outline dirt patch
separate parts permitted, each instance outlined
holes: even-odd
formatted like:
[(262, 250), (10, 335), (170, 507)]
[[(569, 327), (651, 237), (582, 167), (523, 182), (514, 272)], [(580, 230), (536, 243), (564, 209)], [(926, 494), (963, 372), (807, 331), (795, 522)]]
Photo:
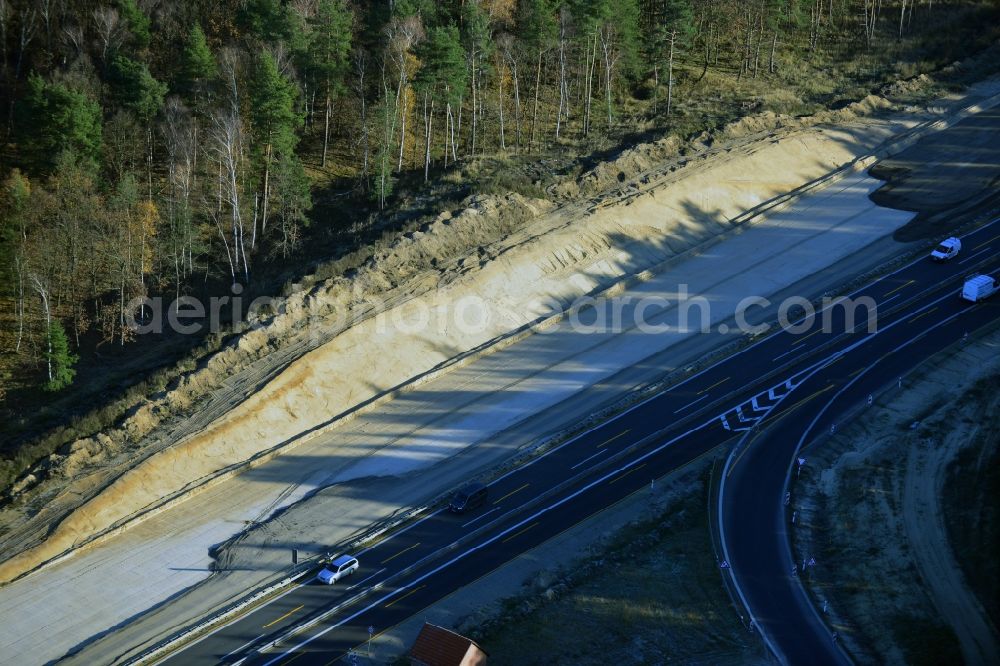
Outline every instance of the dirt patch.
[(977, 383), (965, 394), (966, 398), (984, 406), (982, 424), (975, 436), (958, 454), (949, 465), (944, 490), (944, 505), (949, 537), (966, 579), (979, 598), (993, 626), (1000, 627), (1000, 564), (996, 555), (1000, 550), (1000, 375), (994, 375)]
[(793, 499), (800, 518), (793, 545), (798, 559), (816, 558), (818, 565), (809, 569), (807, 585), (818, 607), (827, 609), (831, 625), (842, 637), (846, 649), (858, 663), (998, 663), (997, 633), (979, 599), (989, 590), (970, 585), (961, 567), (977, 566), (966, 548), (953, 548), (946, 526), (961, 521), (963, 514), (989, 511), (985, 506), (963, 506), (959, 514), (942, 502), (949, 464), (965, 451), (980, 453), (986, 441), (995, 441), (1000, 427), (1000, 393), (984, 388), (1000, 381), (1000, 331), (961, 349), (934, 357), (898, 392), (891, 392), (839, 434), (810, 451), (810, 463), (793, 489)]
[[(965, 119), (958, 124), (955, 132), (934, 133), (925, 137), (903, 152), (883, 161), (868, 173), (887, 182), (870, 196), (873, 201), (881, 206), (919, 213), (914, 219), (895, 233), (896, 240), (907, 242), (942, 234), (956, 209), (997, 197), (995, 186), (1000, 178), (1000, 110), (993, 108)], [(960, 133), (962, 141), (954, 140)]]
[[(705, 130), (684, 141), (672, 135), (625, 149), (609, 161), (603, 162), (584, 172), (574, 180), (566, 180), (550, 188), (551, 193), (559, 197), (592, 196), (603, 191), (636, 179), (644, 183), (684, 166), (692, 159), (731, 151), (735, 146), (767, 137), (774, 139), (782, 137), (791, 131), (812, 128), (823, 124), (842, 125), (892, 111), (899, 111), (902, 107), (885, 96), (869, 95), (835, 110), (825, 110), (811, 115), (798, 117), (769, 110), (744, 116), (712, 130)], [(926, 76), (913, 90), (929, 91), (933, 89), (932, 80)]]
[[(487, 579), (482, 589), (468, 591), (479, 601), (475, 612), (461, 614), (465, 590), (438, 605), (454, 607), (458, 611), (449, 618), (432, 607), (421, 615), (433, 621), (443, 621), (473, 638), (489, 652), (491, 664), (685, 663), (690, 664), (767, 664), (762, 645), (740, 625), (713, 558), (707, 512), (710, 457), (660, 480), (655, 491), (642, 491), (519, 559), (551, 564), (530, 574), (517, 591), (508, 588), (505, 594)], [(405, 634), (401, 627), (390, 633)]]
[[(484, 349), (538, 318), (559, 312), (569, 302), (684, 252), (746, 220), (744, 213), (849, 164), (901, 130), (929, 116), (908, 116), (790, 131), (776, 139), (758, 137), (714, 151), (713, 159), (684, 160), (590, 200), (552, 210), (552, 204), (518, 195), (473, 197), (459, 214), (445, 214), (378, 251), (352, 276), (332, 278), (308, 290), (297, 292), (274, 311), (260, 314), (250, 330), (232, 340), (220, 353), (136, 410), (119, 429), (73, 444), (30, 471), (36, 482), (19, 484), (21, 503), (0, 515), (0, 521), (8, 530), (0, 544), (9, 557), (0, 567), (0, 581), (11, 579), (205, 481), (294, 442), (298, 444), (381, 397), (450, 366), (456, 357)], [(163, 418), (197, 406), (193, 417), (164, 432)], [(857, 111), (849, 105), (822, 118), (857, 118)], [(858, 103), (860, 110), (881, 107), (873, 97)], [(195, 404), (206, 394), (214, 394), (212, 402)], [(757, 128), (730, 129), (732, 136)]]
[[(402, 385), (450, 363), (453, 358), (500, 339), (540, 317), (558, 312), (571, 301), (679, 254), (731, 228), (746, 211), (854, 161), (900, 128), (889, 121), (844, 129), (800, 130), (779, 141), (752, 141), (714, 159), (687, 163), (623, 199), (612, 191), (597, 207), (589, 201), (550, 212), (551, 203), (520, 197), (476, 197), (457, 215), (447, 214), (380, 251), (350, 278), (334, 278), (295, 296), (169, 390), (138, 408), (121, 428), (47, 460), (32, 472), (37, 479), (63, 479), (42, 489), (21, 488), (34, 511), (8, 510), (1, 520), (11, 529), (0, 544), (8, 554), (35, 547), (0, 564), (0, 579), (9, 580), (207, 478), (271, 450), (319, 433), (337, 418)], [(167, 415), (192, 404), (198, 395), (218, 390), (223, 379), (223, 398), (151, 445), (142, 442)], [(261, 367), (240, 371), (247, 358), (256, 358)], [(288, 359), (280, 374), (267, 375), (281, 359)], [(72, 484), (74, 493), (53, 493), (48, 487), (64, 490)], [(108, 459), (115, 450), (122, 452), (115, 462)]]

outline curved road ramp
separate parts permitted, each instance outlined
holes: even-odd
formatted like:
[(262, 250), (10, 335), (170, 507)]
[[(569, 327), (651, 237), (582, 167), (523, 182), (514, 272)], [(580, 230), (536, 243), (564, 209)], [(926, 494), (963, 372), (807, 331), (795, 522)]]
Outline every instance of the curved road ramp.
[[(737, 346), (746, 337), (730, 332), (737, 307), (746, 297), (796, 293), (812, 299), (897, 255), (904, 248), (890, 237), (914, 218), (911, 213), (878, 207), (868, 197), (882, 183), (864, 172), (872, 163), (993, 104), (1000, 85), (988, 81), (927, 111), (890, 113), (870, 98), (836, 124), (798, 126), (744, 138), (664, 164), (600, 196), (555, 207), (546, 202), (514, 201), (525, 223), (445, 265), (379, 282), (376, 263), (353, 285), (337, 278), (289, 301), (283, 311), (238, 344), (277, 344), (277, 330), (297, 329), (297, 351), (271, 379), (230, 378), (242, 391), (235, 405), (194, 428), (151, 432), (142, 442), (157, 442), (133, 468), (112, 468), (97, 487), (73, 486), (82, 503), (60, 505), (66, 510), (49, 533), (26, 517), (4, 536), (4, 548), (17, 544), (0, 566), (0, 619), (5, 625), (0, 652), (13, 663), (45, 661), (67, 655), (82, 663), (107, 662), (134, 655), (289, 571), (291, 549), (312, 557), (354, 539), (401, 510), (417, 508), (472, 476), (501, 464), (519, 451), (574, 426), (634, 390), (698, 362), (724, 345)], [(503, 212), (482, 201), (392, 246), (380, 261), (417, 256), (438, 244), (457, 243), (457, 235), (503, 218)], [(85, 441), (73, 446), (82, 459), (100, 445)], [(635, 323), (656, 325), (656, 335)]]

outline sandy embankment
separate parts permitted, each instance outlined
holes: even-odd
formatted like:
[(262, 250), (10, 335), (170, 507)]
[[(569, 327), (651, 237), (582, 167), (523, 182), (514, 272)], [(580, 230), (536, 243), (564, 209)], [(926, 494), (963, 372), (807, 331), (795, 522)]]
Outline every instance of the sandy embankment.
[[(612, 205), (588, 212), (574, 206), (546, 213), (525, 228), (491, 245), (478, 247), (463, 260), (439, 270), (397, 274), (389, 281), (373, 270), (360, 273), (353, 283), (337, 278), (289, 304), (288, 311), (266, 327), (246, 335), (241, 345), (253, 346), (276, 337), (275, 329), (289, 326), (287, 319), (313, 310), (351, 311), (385, 293), (399, 303), (342, 331), (328, 343), (299, 358), (271, 382), (203, 430), (145, 459), (62, 520), (45, 541), (0, 564), (0, 581), (8, 581), (111, 528), (190, 485), (280, 445), (301, 441), (339, 415), (452, 359), (565, 306), (571, 300), (666, 259), (732, 227), (732, 219), (751, 208), (848, 164), (889, 135), (889, 124), (873, 122), (848, 127), (794, 130), (776, 138), (746, 143), (709, 161), (692, 156), (654, 186), (622, 205)], [(455, 248), (466, 228), (485, 223), (502, 228), (505, 211), (472, 209), (451, 219), (447, 216), (399, 241), (372, 265), (400, 257), (433, 257)], [(541, 214), (550, 208), (549, 203), (519, 199), (513, 203), (523, 215)], [(458, 326), (456, 318), (479, 323), (475, 326)]]

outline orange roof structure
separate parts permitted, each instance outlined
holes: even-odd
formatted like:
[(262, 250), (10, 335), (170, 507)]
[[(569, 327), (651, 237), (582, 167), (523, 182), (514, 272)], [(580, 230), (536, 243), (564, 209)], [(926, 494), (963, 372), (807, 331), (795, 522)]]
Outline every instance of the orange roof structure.
[(473, 641), (445, 628), (428, 623), (425, 623), (408, 654), (411, 664), (422, 666), (482, 666), (486, 665), (488, 654)]

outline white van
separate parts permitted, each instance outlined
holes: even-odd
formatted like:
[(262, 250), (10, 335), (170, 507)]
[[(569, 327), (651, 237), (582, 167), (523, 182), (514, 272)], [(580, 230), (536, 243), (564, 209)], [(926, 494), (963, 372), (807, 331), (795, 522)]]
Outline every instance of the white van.
[(973, 275), (966, 279), (961, 292), (961, 298), (974, 303), (984, 299), (998, 291), (998, 285), (996, 279), (987, 275)]
[(962, 247), (960, 239), (955, 237), (951, 237), (941, 242), (929, 257), (934, 261), (941, 262), (947, 261), (958, 255)]

